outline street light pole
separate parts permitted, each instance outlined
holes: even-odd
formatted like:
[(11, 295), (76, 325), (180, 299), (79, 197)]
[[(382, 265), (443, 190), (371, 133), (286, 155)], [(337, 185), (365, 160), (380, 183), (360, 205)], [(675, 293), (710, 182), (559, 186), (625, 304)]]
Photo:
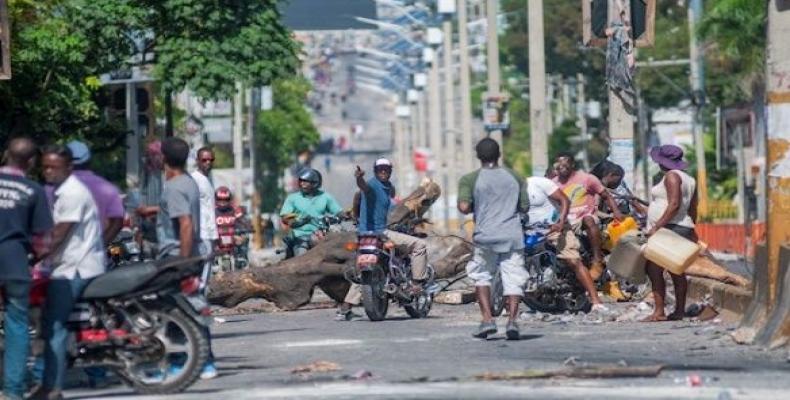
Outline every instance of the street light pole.
[(704, 71), (703, 54), (697, 36), (696, 27), (700, 20), (702, 12), (702, 0), (690, 0), (688, 9), (690, 64), (690, 77), (693, 97), (695, 105), (692, 127), (695, 147), (697, 173), (698, 203), (698, 213), (704, 217), (708, 212), (707, 178), (704, 148), (704, 127), (702, 118), (704, 95)]
[[(499, 52), (497, 32), (497, 22), (498, 0), (487, 0), (486, 10), (487, 18), (487, 81), (487, 95), (490, 97), (499, 97), (500, 93), (500, 75)], [(502, 147), (502, 130), (495, 130), (490, 132), (490, 136)]]
[(543, 176), (548, 166), (548, 137), (547, 120), (549, 116), (546, 109), (545, 54), (544, 45), (543, 0), (528, 0), (529, 57), (529, 86), (532, 172), (533, 176)]
[(467, 19), (467, 0), (458, 0), (459, 50), (459, 60), (460, 64), (459, 81), (459, 88), (461, 100), (460, 127), (462, 138), (461, 163), (458, 167), (464, 172), (468, 172), (474, 168), (473, 159), (472, 127), (470, 75), (469, 60), (469, 49)]
[(444, 226), (449, 229), (453, 202), (455, 197), (457, 173), (456, 156), (456, 140), (455, 103), (453, 69), (453, 51), (452, 40), (453, 36), (452, 19), (455, 6), (454, 0), (450, 0), (445, 3), (445, 9), (439, 11), (444, 12), (443, 33), (444, 100), (445, 122), (443, 133), (445, 144), (442, 148), (444, 164), (441, 177), (445, 178), (442, 184), (444, 192)]

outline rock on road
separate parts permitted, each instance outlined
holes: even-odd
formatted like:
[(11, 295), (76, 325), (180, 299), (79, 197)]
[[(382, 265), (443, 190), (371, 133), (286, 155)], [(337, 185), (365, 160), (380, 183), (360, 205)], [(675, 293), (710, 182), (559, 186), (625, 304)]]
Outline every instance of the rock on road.
[[(373, 323), (364, 318), (346, 323), (333, 321), (334, 309), (322, 309), (226, 317), (226, 322), (212, 327), (214, 348), (220, 374), (215, 380), (200, 381), (182, 395), (138, 397), (127, 388), (119, 386), (99, 391), (76, 389), (67, 391), (68, 398), (165, 399), (199, 399), (344, 398), (504, 398), (715, 399), (790, 399), (790, 366), (785, 353), (761, 351), (755, 347), (736, 346), (727, 335), (731, 326), (725, 323), (675, 322), (645, 324), (633, 322), (586, 323), (558, 318), (551, 322), (525, 321), (521, 323), (523, 341), (506, 341), (501, 332), (490, 340), (473, 339), (470, 334), (478, 322), (476, 304), (459, 306), (436, 305), (427, 320), (409, 319), (402, 310), (391, 309), (389, 320)], [(664, 372), (654, 378), (580, 380), (575, 379), (493, 382), (473, 380), (480, 373), (560, 368), (572, 356), (578, 365), (623, 364), (631, 366), (666, 365)], [(326, 360), (335, 364), (340, 370), (318, 373), (292, 374), (292, 368)], [(686, 378), (694, 373), (701, 376), (702, 386), (690, 387)], [(373, 376), (365, 379), (355, 379), (367, 371)], [(505, 319), (499, 319), (500, 331), (504, 326)]]

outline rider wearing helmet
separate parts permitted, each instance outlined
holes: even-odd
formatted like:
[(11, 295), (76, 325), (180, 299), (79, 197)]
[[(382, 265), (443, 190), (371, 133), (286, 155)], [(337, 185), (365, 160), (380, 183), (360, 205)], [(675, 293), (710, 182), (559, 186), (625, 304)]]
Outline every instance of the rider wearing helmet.
[(319, 228), (320, 219), (326, 215), (339, 216), (343, 210), (333, 196), (321, 190), (322, 178), (319, 172), (311, 168), (305, 168), (298, 175), (299, 191), (291, 194), (287, 197), (281, 209), (280, 213), (283, 224), (291, 230), (285, 240), (287, 247), (287, 258), (305, 254), (311, 245), (311, 237)]

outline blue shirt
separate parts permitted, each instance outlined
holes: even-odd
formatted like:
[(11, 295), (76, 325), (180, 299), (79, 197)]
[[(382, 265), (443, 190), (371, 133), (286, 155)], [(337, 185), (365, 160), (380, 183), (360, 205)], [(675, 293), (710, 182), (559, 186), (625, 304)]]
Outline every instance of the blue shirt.
[(367, 181), (368, 189), (367, 193), (362, 193), (360, 204), (360, 213), (358, 227), (358, 232), (371, 232), (380, 233), (387, 229), (387, 217), (389, 212), (393, 205), (391, 197), (393, 190), (391, 182), (382, 182), (375, 177)]

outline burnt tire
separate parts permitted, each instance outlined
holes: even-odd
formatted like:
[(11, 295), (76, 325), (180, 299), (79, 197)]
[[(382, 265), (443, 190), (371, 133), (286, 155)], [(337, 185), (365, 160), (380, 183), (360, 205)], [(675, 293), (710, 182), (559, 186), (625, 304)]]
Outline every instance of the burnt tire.
[[(156, 320), (165, 322), (164, 326), (157, 329), (157, 338), (164, 351), (161, 359), (156, 362), (160, 365), (164, 365), (166, 370), (160, 380), (157, 376), (151, 377), (153, 369), (149, 369), (144, 365), (131, 365), (126, 368), (116, 368), (115, 371), (122, 380), (136, 392), (142, 394), (170, 394), (182, 392), (191, 386), (200, 376), (202, 369), (209, 357), (209, 343), (203, 328), (195, 321), (178, 308), (166, 311), (160, 309), (148, 311)], [(177, 327), (182, 331), (183, 343), (174, 344), (179, 348), (183, 348), (187, 353), (186, 359), (179, 369), (177, 374), (172, 374), (173, 362), (170, 355), (178, 353), (168, 353), (169, 339), (165, 340), (159, 337), (160, 330), (166, 336), (171, 325)]]

